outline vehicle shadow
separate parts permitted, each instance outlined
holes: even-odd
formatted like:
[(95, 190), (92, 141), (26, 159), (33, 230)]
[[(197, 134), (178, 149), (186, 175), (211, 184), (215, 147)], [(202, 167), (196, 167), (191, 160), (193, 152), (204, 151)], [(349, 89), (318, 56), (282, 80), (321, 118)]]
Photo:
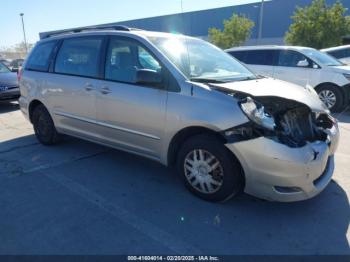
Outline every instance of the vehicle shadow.
[[(11, 140), (3, 143), (9, 153), (1, 153), (2, 161), (12, 161), (16, 157), (16, 165), (20, 167), (28, 164), (33, 159), (41, 158), (43, 162), (37, 164), (50, 162), (51, 167), (44, 167), (43, 174), (66, 177), (83, 187), (86, 197), (91, 192), (100, 196), (105, 205), (116, 206), (116, 210), (125, 210), (143, 220), (148, 221), (173, 237), (193, 246), (207, 254), (227, 255), (232, 254), (271, 254), (305, 255), (328, 254), (350, 254), (347, 232), (349, 225), (350, 213), (348, 196), (341, 186), (334, 181), (318, 196), (306, 201), (291, 203), (268, 202), (243, 194), (224, 203), (212, 203), (201, 200), (192, 195), (185, 189), (173, 168), (167, 168), (153, 161), (116, 150), (107, 148), (69, 137), (62, 144), (49, 148), (38, 144), (33, 145), (30, 151), (20, 145), (31, 145), (36, 140), (32, 135)], [(95, 238), (107, 243), (113, 242), (110, 236), (105, 238), (98, 231), (90, 232), (91, 239), (83, 240), (88, 243), (86, 250), (79, 245), (79, 252), (102, 254), (119, 253), (116, 249), (101, 248), (94, 250), (92, 244)], [(54, 216), (60, 216), (75, 199), (56, 206)], [(35, 221), (45, 214), (45, 206), (39, 206), (35, 209), (43, 212), (35, 212)], [(30, 236), (11, 235), (12, 242), (20, 241), (23, 236), (27, 241)], [(33, 175), (31, 188), (39, 188), (43, 185), (35, 185), (37, 179)], [(46, 195), (47, 205), (52, 205), (49, 199), (57, 199), (61, 197)], [(76, 247), (71, 243), (66, 252), (76, 252)], [(90, 154), (75, 160), (71, 156), (86, 153)], [(68, 239), (76, 237), (73, 232), (64, 236)], [(45, 227), (49, 236), (51, 227)], [(75, 190), (70, 182), (70, 191)], [(112, 214), (118, 218), (118, 211)], [(55, 225), (56, 230), (60, 230), (59, 225)], [(60, 191), (52, 194), (64, 194)], [(80, 216), (77, 212), (71, 216)], [(158, 253), (166, 253), (163, 249)], [(120, 217), (125, 217), (125, 211)], [(129, 236), (125, 236), (126, 242)], [(62, 227), (66, 226), (63, 222)]]
[(350, 123), (350, 107), (349, 105), (346, 109), (339, 113), (334, 113), (333, 116), (340, 122), (346, 123)]
[(0, 100), (0, 114), (12, 112), (18, 110), (19, 110), (19, 104), (16, 102), (1, 102)]
[[(101, 169), (100, 173), (109, 178), (104, 182), (114, 184), (121, 183), (121, 176), (133, 175), (125, 178), (128, 184), (132, 184), (139, 190), (132, 190), (133, 198), (129, 203), (127, 207), (145, 216), (145, 218), (166, 229), (172, 234), (187, 241), (207, 253), (224, 254), (271, 254), (294, 255), (305, 254), (309, 255), (322, 254), (350, 254), (347, 232), (349, 226), (350, 214), (349, 199), (344, 189), (333, 180), (327, 188), (319, 196), (306, 201), (291, 203), (268, 202), (245, 194), (239, 196), (224, 203), (212, 203), (201, 200), (189, 193), (182, 184), (174, 168), (166, 168), (150, 161), (121, 152), (112, 150), (111, 155), (111, 162), (115, 163), (117, 169), (123, 168), (129, 171), (116, 174), (112, 177), (104, 172), (108, 170)], [(119, 203), (119, 194), (110, 193), (107, 197)], [(118, 186), (118, 191), (130, 197), (130, 191)], [(181, 222), (182, 218), (187, 222)]]

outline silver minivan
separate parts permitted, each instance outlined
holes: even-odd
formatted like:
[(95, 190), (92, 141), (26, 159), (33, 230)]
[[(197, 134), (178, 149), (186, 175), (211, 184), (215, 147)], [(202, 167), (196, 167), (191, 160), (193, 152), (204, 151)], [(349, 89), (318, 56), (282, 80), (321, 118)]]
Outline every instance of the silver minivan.
[(337, 147), (339, 135), (337, 123), (313, 90), (273, 79), (258, 77), (236, 60), (218, 48), (202, 40), (181, 35), (145, 31), (119, 26), (106, 29), (87, 28), (54, 35), (45, 34), (32, 51), (19, 74), (21, 95), (20, 100), (21, 110), (33, 125), (38, 140), (45, 145), (58, 143), (62, 134), (70, 135), (143, 156), (158, 161), (164, 165), (175, 166), (189, 190), (203, 199), (214, 201), (226, 200), (242, 191), (267, 200), (284, 201), (295, 201), (311, 198), (323, 190), (331, 180), (334, 167), (334, 153)]

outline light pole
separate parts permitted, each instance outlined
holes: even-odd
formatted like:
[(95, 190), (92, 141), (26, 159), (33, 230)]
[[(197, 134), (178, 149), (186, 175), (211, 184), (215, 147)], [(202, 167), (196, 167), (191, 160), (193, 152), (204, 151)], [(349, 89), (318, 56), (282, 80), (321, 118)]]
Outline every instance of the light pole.
[(20, 13), (22, 24), (23, 34), (24, 38), (24, 42), (25, 46), (26, 54), (28, 54), (28, 50), (26, 36), (24, 22), (24, 18), (23, 20), (24, 13)]
[(262, 36), (263, 23), (264, 9), (264, 0), (261, 1), (260, 10), (260, 15), (259, 24), (258, 39), (258, 43), (260, 43)]

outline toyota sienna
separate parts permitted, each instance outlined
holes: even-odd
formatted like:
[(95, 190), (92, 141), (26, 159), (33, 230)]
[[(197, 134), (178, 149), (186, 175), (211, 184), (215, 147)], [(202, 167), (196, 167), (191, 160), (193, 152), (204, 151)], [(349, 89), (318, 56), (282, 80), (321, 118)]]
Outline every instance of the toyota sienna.
[(313, 90), (281, 81), (257, 76), (236, 60), (220, 49), (202, 40), (181, 35), (145, 31), (119, 26), (111, 28), (89, 28), (52, 34), (43, 34), (26, 61), (19, 75), (21, 96), (19, 101), (21, 110), (33, 125), (38, 140), (45, 145), (58, 143), (62, 134), (70, 135), (153, 159), (165, 165), (175, 165), (186, 186), (197, 196), (210, 201), (223, 201), (242, 191), (264, 199), (278, 201), (295, 201), (311, 198), (323, 190), (331, 180), (334, 166), (334, 153), (337, 147), (339, 134), (337, 123)]

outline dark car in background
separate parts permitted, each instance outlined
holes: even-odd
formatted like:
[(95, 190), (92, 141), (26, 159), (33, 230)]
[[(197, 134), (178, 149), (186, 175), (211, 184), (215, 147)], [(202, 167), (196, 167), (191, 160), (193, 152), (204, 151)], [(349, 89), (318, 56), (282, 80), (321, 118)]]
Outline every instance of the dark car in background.
[(16, 59), (12, 60), (9, 66), (9, 69), (13, 72), (18, 72), (21, 67), (22, 67), (24, 60), (25, 59)]
[(13, 72), (7, 67), (2, 63), (0, 63), (0, 102), (3, 101), (10, 101), (17, 100), (20, 96), (20, 91), (18, 85), (17, 74)]

